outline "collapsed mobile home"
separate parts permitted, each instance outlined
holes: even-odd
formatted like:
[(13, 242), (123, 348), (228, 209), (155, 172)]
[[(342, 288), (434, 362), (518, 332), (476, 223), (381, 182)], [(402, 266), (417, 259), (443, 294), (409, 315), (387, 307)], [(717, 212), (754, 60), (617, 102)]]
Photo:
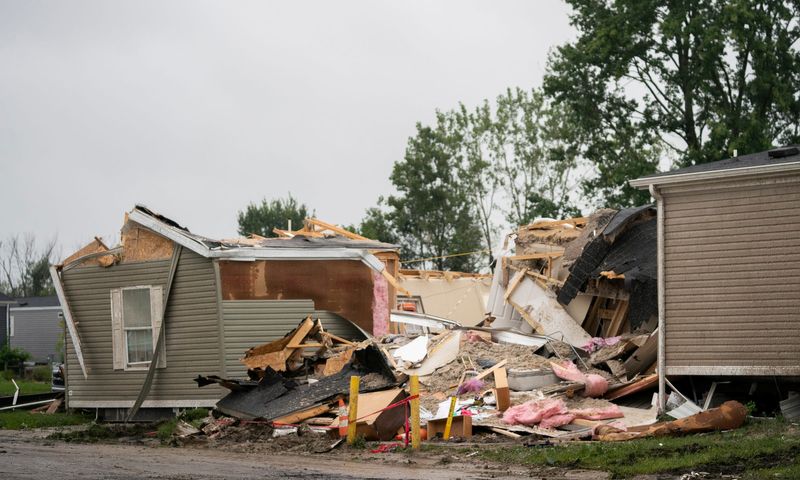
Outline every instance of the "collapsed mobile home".
[(212, 406), (226, 393), (220, 386), (198, 389), (192, 378), (199, 372), (217, 373), (221, 376), (244, 376), (245, 368), (238, 360), (247, 347), (280, 337), (309, 314), (322, 319), (329, 331), (343, 338), (355, 339), (387, 333), (391, 306), (395, 305), (399, 259), (395, 246), (320, 228), (311, 228), (306, 235), (283, 234), (283, 238), (254, 237), (229, 240), (214, 240), (192, 233), (174, 221), (138, 205), (125, 216), (120, 245), (111, 249), (97, 239), (51, 270), (66, 322), (66, 400), (68, 408), (91, 408), (107, 419), (141, 418), (179, 408)]

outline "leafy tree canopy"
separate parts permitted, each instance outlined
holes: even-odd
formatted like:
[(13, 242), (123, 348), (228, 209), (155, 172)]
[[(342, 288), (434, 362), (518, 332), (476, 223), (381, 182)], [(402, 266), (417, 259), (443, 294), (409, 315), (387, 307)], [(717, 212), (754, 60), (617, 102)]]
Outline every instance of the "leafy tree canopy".
[[(441, 123), (435, 127), (417, 125), (417, 134), (409, 139), (404, 159), (395, 163), (390, 178), (398, 193), (388, 197), (389, 216), (402, 249), (401, 254), (405, 260), (418, 258), (441, 257), (455, 253), (471, 252), (481, 249), (481, 231), (476, 221), (474, 207), (458, 175), (458, 166), (461, 159), (457, 153), (460, 137), (444, 128)], [(448, 258), (437, 258), (428, 264), (439, 270), (473, 271), (476, 266), (476, 256), (468, 255)], [(424, 262), (413, 266), (424, 267)]]
[(273, 228), (286, 229), (288, 224), (291, 219), (292, 229), (302, 228), (304, 219), (314, 216), (314, 212), (309, 210), (305, 204), (301, 204), (290, 194), (284, 199), (274, 199), (270, 201), (264, 199), (259, 203), (251, 203), (242, 211), (238, 212), (238, 234), (243, 235), (255, 234), (266, 237), (273, 237), (278, 236), (273, 232)]
[(33, 235), (13, 235), (4, 240), (0, 240), (0, 292), (12, 297), (45, 296), (54, 295), (55, 291), (49, 271), (51, 260), (55, 255), (55, 238), (40, 248)]
[(795, 42), (800, 38), (800, 2), (771, 0), (707, 0), (666, 2), (653, 0), (566, 0), (572, 7), (571, 23), (578, 31), (578, 39), (559, 48), (551, 57), (544, 91), (570, 112), (573, 128), (569, 138), (583, 157), (595, 163), (595, 174), (584, 183), (585, 193), (612, 207), (647, 202), (646, 194), (627, 187), (626, 180), (655, 171), (659, 159), (674, 160), (678, 167), (728, 158), (736, 150), (743, 154), (767, 149), (774, 145), (798, 142), (800, 113), (800, 59)]

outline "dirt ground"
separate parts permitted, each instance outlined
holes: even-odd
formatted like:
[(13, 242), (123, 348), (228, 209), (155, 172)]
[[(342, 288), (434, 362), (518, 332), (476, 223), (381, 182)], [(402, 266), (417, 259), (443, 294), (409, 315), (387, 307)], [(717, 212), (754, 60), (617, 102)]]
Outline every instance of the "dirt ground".
[(338, 450), (327, 454), (306, 454), (292, 451), (291, 455), (259, 452), (244, 452), (186, 446), (181, 448), (128, 444), (77, 444), (45, 439), (50, 430), (33, 431), (0, 431), (0, 478), (7, 479), (75, 478), (88, 479), (170, 479), (174, 480), (197, 479), (277, 478), (298, 479), (324, 478), (329, 479), (408, 479), (423, 478), (427, 480), (539, 478), (580, 480), (609, 477), (600, 472), (562, 470), (544, 467), (538, 470), (521, 467), (513, 467), (460, 457), (468, 454), (446, 454), (406, 453), (372, 454), (365, 450), (355, 451)]

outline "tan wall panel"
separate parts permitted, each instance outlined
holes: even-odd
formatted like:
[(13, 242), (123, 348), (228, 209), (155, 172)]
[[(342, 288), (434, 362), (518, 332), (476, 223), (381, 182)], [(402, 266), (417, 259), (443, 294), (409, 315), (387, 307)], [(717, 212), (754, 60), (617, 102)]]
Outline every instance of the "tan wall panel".
[(800, 175), (737, 182), (730, 188), (718, 181), (708, 190), (700, 188), (695, 190), (665, 189), (665, 283), (666, 361), (668, 371), (723, 372), (800, 374)]

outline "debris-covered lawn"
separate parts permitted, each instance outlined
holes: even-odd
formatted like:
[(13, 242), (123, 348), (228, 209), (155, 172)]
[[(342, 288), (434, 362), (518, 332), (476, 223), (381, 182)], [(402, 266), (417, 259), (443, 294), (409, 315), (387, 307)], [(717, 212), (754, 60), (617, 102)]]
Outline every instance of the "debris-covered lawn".
[(696, 472), (695, 478), (717, 478), (721, 475), (730, 475), (734, 478), (800, 478), (800, 426), (779, 419), (751, 420), (741, 429), (679, 437), (646, 438), (624, 442), (573, 442), (553, 443), (521, 439), (515, 442), (499, 435), (496, 443), (485, 441), (481, 443), (452, 443), (438, 442), (426, 443), (419, 452), (403, 447), (401, 442), (360, 442), (352, 448), (342, 445), (334, 450), (323, 447), (331, 444), (326, 437), (306, 430), (271, 439), (271, 429), (265, 425), (252, 424), (231, 430), (227, 436), (209, 443), (184, 442), (166, 438), (156, 434), (160, 429), (156, 426), (93, 425), (86, 429), (52, 434), (50, 439), (83, 443), (111, 443), (138, 444), (149, 439), (152, 445), (166, 445), (251, 453), (290, 453), (294, 455), (328, 455), (344, 461), (391, 462), (405, 462), (421, 458), (432, 459), (439, 464), (485, 462), (530, 468), (532, 472), (543, 469), (570, 470), (593, 470), (609, 472), (615, 478), (626, 478), (644, 474), (666, 474), (675, 478)]
[(733, 431), (702, 434), (683, 437), (648, 438), (619, 443), (597, 442), (571, 442), (567, 444), (546, 446), (540, 444), (508, 446), (497, 446), (485, 445), (478, 448), (460, 448), (456, 458), (478, 451), (478, 456), (486, 460), (524, 465), (540, 465), (609, 471), (616, 477), (624, 478), (636, 475), (670, 473), (679, 475), (697, 471), (697, 478), (717, 478), (721, 475), (729, 474), (736, 478), (800, 478), (800, 426), (780, 420), (751, 421), (745, 427)]

